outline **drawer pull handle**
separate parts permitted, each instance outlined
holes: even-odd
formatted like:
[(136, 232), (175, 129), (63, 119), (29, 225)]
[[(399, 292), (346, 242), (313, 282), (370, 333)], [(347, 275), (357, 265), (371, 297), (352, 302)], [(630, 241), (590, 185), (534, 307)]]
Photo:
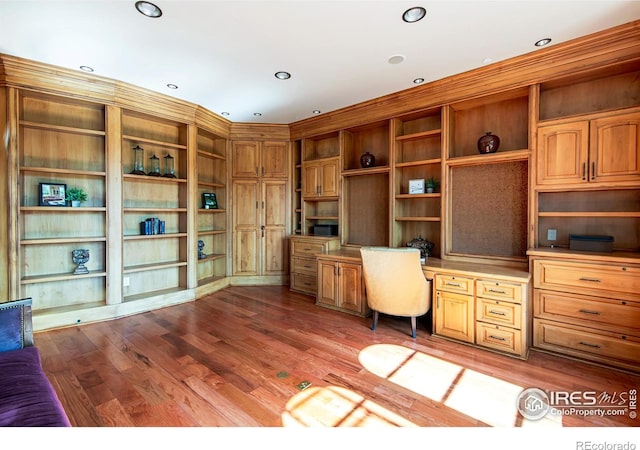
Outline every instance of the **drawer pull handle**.
[(599, 345), (586, 342), (582, 341), (580, 341), (579, 344), (585, 346), (592, 348), (599, 349), (600, 347)]
[(579, 280), (581, 281), (594, 282), (598, 283), (602, 281), (600, 279), (584, 277), (580, 277)]
[(445, 282), (445, 285), (449, 286), (458, 287), (462, 287), (460, 283)]
[(489, 338), (500, 341), (506, 341), (506, 339), (505, 338), (493, 335), (489, 335)]
[(507, 293), (503, 290), (489, 289), (488, 291), (492, 293), (505, 294)]
[(499, 311), (489, 310), (489, 313), (492, 314), (502, 316), (506, 316), (506, 313)]
[(598, 311), (594, 311), (585, 309), (580, 309), (579, 312), (585, 314), (595, 315), (599, 315), (602, 314)]

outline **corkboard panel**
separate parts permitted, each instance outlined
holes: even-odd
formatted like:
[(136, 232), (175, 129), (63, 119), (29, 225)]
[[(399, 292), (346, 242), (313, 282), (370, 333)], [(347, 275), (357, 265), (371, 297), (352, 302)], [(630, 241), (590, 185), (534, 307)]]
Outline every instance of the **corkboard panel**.
[(347, 233), (346, 240), (347, 244), (387, 246), (389, 233), (389, 200), (388, 191), (389, 179), (388, 174), (377, 174), (369, 176), (356, 176), (345, 179)]
[(485, 256), (524, 257), (527, 249), (528, 174), (526, 161), (516, 161), (503, 163), (472, 166), (453, 167), (451, 173), (451, 230), (452, 252)]

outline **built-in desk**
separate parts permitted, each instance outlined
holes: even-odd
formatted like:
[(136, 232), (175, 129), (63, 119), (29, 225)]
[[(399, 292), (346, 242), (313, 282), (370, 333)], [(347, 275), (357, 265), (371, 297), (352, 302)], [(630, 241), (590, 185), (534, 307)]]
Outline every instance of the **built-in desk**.
[(361, 257), (359, 248), (353, 248), (345, 247), (322, 254), (317, 254), (317, 289), (316, 304), (325, 307), (361, 316), (366, 316), (370, 314), (366, 299)]
[(525, 359), (529, 350), (530, 284), (531, 277), (529, 271), (492, 265), (446, 261), (435, 258), (428, 258), (422, 268), (426, 278), (433, 280), (433, 335), (462, 342)]

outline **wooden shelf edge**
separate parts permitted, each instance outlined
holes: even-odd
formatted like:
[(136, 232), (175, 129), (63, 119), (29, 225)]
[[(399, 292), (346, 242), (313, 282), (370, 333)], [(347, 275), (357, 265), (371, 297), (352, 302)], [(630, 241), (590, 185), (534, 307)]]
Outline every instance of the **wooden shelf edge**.
[(107, 207), (69, 207), (35, 206), (21, 206), (19, 211), (26, 212), (45, 212), (50, 213), (73, 212), (79, 213), (100, 212), (105, 212)]
[(154, 263), (150, 264), (146, 264), (131, 266), (125, 266), (122, 273), (134, 273), (155, 270), (177, 267), (187, 266), (187, 261), (172, 261), (170, 262)]
[(205, 186), (215, 188), (224, 188), (227, 186), (226, 185), (222, 183), (210, 182), (202, 181), (198, 181), (198, 185), (201, 186)]
[(209, 254), (204, 258), (198, 259), (198, 262), (203, 262), (212, 261), (224, 258), (228, 255), (224, 254), (215, 253), (213, 254)]
[(197, 155), (212, 159), (222, 160), (223, 161), (226, 159), (225, 156), (209, 152), (209, 151), (198, 149), (197, 151)]
[(186, 150), (187, 146), (183, 144), (177, 144), (169, 142), (162, 141), (145, 138), (131, 135), (122, 135), (123, 140), (124, 140), (161, 146), (166, 147), (174, 148), (180, 150)]
[(498, 152), (490, 154), (480, 154), (469, 156), (455, 157), (447, 158), (446, 164), (450, 166), (475, 165), (493, 163), (498, 163), (514, 161), (521, 161), (528, 160), (531, 154), (530, 149), (525, 149), (519, 150)]
[(224, 213), (227, 211), (224, 209), (216, 208), (212, 209), (208, 209), (200, 208), (198, 209), (198, 213)]
[(428, 198), (441, 198), (442, 194), (440, 193), (425, 193), (423, 194), (396, 194), (395, 197), (397, 199), (409, 199)]
[(226, 232), (226, 230), (209, 230), (207, 231), (198, 231), (198, 236), (217, 235), (225, 234)]
[(418, 160), (414, 161), (400, 162), (395, 163), (395, 168), (413, 167), (427, 165), (433, 165), (442, 163), (442, 158), (431, 158), (433, 159)]
[(127, 241), (130, 240), (158, 239), (177, 238), (186, 237), (188, 233), (164, 233), (166, 234), (144, 235), (127, 235), (123, 236), (123, 240)]
[(160, 176), (137, 175), (133, 174), (123, 173), (123, 181), (137, 181), (150, 182), (173, 183), (186, 183), (188, 179), (180, 178), (172, 178)]
[(126, 213), (131, 212), (149, 212), (170, 213), (180, 213), (187, 212), (187, 208), (164, 208), (142, 207), (124, 207), (122, 211)]
[(71, 273), (59, 274), (52, 274), (33, 276), (28, 276), (21, 279), (20, 283), (21, 285), (32, 284), (61, 281), (77, 279), (90, 278), (106, 277), (106, 271), (91, 271), (87, 274), (81, 274), (75, 275)]
[(75, 237), (71, 238), (47, 238), (29, 239), (25, 239), (20, 241), (20, 245), (43, 245), (60, 244), (75, 243), (98, 242), (106, 242), (106, 237)]
[(83, 176), (102, 177), (106, 177), (106, 171), (93, 171), (74, 169), (43, 167), (25, 166), (21, 166), (20, 169), (21, 172), (33, 172), (46, 173), (59, 174), (74, 175)]
[(403, 221), (424, 222), (440, 222), (442, 218), (433, 216), (434, 217), (426, 216), (415, 217), (405, 216), (400, 216), (395, 218), (395, 221)]
[(640, 218), (640, 212), (623, 212), (625, 211), (617, 212), (598, 212), (592, 211), (594, 212), (539, 212), (538, 215), (540, 217), (575, 217), (577, 218), (582, 217), (605, 218)]
[(20, 126), (50, 131), (61, 132), (72, 134), (78, 134), (90, 136), (94, 136), (101, 137), (106, 136), (106, 132), (103, 130), (95, 130), (76, 127), (72, 127), (60, 125), (48, 124), (39, 122), (25, 121), (20, 121)]
[(441, 129), (436, 129), (432, 130), (414, 133), (404, 135), (396, 136), (396, 141), (403, 141), (414, 140), (429, 137), (433, 137), (441, 135)]
[(342, 176), (348, 177), (351, 176), (361, 176), (365, 175), (382, 174), (387, 173), (391, 170), (389, 166), (382, 166), (378, 167), (367, 168), (355, 169), (348, 169), (342, 171)]

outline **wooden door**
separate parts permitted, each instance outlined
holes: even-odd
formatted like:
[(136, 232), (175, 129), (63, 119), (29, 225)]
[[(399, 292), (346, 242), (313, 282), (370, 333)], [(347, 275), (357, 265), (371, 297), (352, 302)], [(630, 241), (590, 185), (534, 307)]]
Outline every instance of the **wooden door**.
[(436, 334), (467, 342), (474, 343), (474, 318), (473, 297), (464, 295), (441, 291), (436, 291), (436, 305), (434, 329)]
[(257, 177), (259, 174), (259, 168), (260, 162), (259, 158), (260, 152), (260, 143), (256, 141), (234, 141), (232, 144), (232, 171), (233, 177)]
[(582, 183), (587, 181), (588, 173), (589, 133), (589, 121), (580, 121), (566, 124), (543, 126), (538, 129), (537, 170), (537, 184), (563, 184)]
[(259, 260), (260, 256), (259, 236), (261, 232), (259, 216), (259, 182), (255, 180), (235, 180), (233, 185), (233, 275), (257, 275), (260, 270)]
[(302, 194), (303, 198), (314, 197), (318, 197), (320, 179), (319, 176), (319, 163), (304, 163), (302, 172)]
[(640, 181), (640, 113), (633, 113), (592, 120), (590, 134), (590, 181), (600, 182), (613, 181)]
[(262, 264), (263, 270), (261, 275), (278, 275), (286, 273), (288, 269), (287, 260), (288, 251), (287, 242), (287, 184), (286, 180), (267, 180), (262, 182), (262, 207), (261, 243), (263, 259)]
[(337, 267), (338, 263), (336, 261), (318, 260), (317, 271), (317, 294), (316, 301), (317, 303), (335, 307), (338, 302), (338, 284)]
[(323, 161), (320, 166), (320, 174), (321, 178), (320, 183), (320, 192), (321, 196), (332, 197), (339, 195), (339, 159), (335, 158), (327, 161)]
[(267, 178), (288, 178), (289, 144), (290, 143), (281, 141), (266, 141), (262, 143), (262, 156), (261, 154), (262, 163), (261, 176)]
[(339, 275), (339, 302), (338, 306), (343, 309), (352, 311), (358, 313), (363, 313), (363, 303), (362, 272), (362, 267), (360, 264), (340, 263), (338, 267)]

